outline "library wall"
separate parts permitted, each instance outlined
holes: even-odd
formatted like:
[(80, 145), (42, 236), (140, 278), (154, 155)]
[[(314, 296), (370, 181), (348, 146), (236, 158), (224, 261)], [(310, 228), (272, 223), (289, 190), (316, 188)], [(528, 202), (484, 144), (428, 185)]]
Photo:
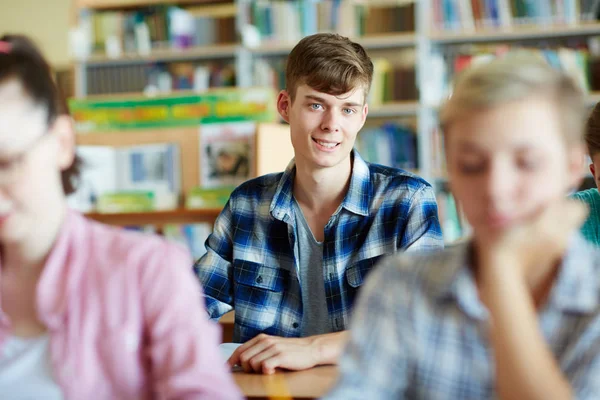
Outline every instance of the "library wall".
[(52, 66), (57, 69), (63, 69), (70, 66), (71, 62), (68, 49), (68, 33), (72, 8), (72, 0), (0, 0), (0, 33), (22, 33), (31, 36), (41, 48)]

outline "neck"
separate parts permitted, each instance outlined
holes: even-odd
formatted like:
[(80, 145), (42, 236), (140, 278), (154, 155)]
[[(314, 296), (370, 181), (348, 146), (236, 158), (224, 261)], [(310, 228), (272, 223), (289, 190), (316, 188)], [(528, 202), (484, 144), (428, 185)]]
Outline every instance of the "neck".
[(24, 274), (37, 273), (42, 269), (47, 258), (54, 244), (66, 217), (66, 205), (62, 205), (56, 213), (49, 213), (45, 216), (44, 221), (34, 230), (18, 241), (7, 243), (3, 243), (1, 248), (2, 270), (5, 272), (11, 272), (17, 274)]
[(332, 214), (342, 202), (347, 192), (349, 185), (352, 171), (351, 158), (349, 155), (346, 160), (334, 167), (326, 168), (314, 169), (300, 163), (296, 163), (296, 175), (294, 181), (294, 195), (297, 201), (309, 208), (316, 211), (333, 210)]

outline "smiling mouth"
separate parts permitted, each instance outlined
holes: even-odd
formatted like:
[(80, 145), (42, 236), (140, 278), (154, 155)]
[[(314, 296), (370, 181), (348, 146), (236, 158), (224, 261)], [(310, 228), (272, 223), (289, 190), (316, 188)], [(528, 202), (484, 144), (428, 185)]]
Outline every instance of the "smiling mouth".
[(336, 147), (341, 143), (337, 142), (327, 142), (312, 138), (313, 141), (323, 147), (330, 149), (332, 149)]

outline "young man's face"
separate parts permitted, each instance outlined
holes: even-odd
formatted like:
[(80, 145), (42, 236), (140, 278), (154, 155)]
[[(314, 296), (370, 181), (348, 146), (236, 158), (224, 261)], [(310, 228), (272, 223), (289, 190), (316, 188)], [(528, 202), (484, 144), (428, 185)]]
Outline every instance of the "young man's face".
[(319, 169), (335, 167), (347, 160), (354, 145), (357, 134), (364, 124), (368, 110), (365, 100), (365, 93), (363, 88), (359, 87), (343, 95), (335, 96), (319, 92), (306, 85), (302, 85), (297, 88), (293, 103), (286, 90), (281, 92), (278, 99), (278, 110), (280, 114), (290, 125), (292, 143), (295, 151), (296, 163), (300, 163), (309, 168)]
[(446, 151), (450, 185), (457, 200), (461, 205), (476, 236), (478, 232), (507, 229), (521, 223), (556, 199), (565, 195), (581, 179), (581, 158), (583, 154), (582, 145), (568, 147), (565, 143), (559, 122), (557, 108), (552, 102), (539, 97), (504, 104), (487, 110), (474, 112), (454, 123), (446, 134)]

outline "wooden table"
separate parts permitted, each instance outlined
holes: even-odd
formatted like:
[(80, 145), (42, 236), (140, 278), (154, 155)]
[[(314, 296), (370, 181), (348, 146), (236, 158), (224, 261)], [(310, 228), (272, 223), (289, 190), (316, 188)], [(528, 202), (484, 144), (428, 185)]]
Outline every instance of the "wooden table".
[(252, 374), (241, 372), (234, 372), (233, 375), (236, 382), (246, 397), (251, 400), (257, 400), (261, 399), (268, 400), (286, 400), (293, 399), (300, 400), (317, 399), (322, 397), (332, 388), (336, 381), (338, 374), (338, 370), (337, 366), (322, 366), (303, 371), (293, 371), (277, 372), (272, 375)]

